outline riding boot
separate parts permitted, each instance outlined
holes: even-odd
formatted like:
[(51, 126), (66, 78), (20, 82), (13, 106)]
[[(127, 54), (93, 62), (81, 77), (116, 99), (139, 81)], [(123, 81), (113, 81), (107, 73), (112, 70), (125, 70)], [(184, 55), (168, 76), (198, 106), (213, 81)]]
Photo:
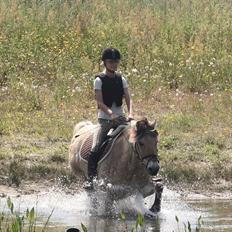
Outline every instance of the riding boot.
[(84, 186), (83, 187), (87, 190), (93, 190), (93, 180), (96, 176), (97, 178), (97, 168), (98, 156), (97, 152), (90, 152), (89, 158), (88, 161), (88, 168), (87, 170), (88, 174), (87, 181), (84, 182)]

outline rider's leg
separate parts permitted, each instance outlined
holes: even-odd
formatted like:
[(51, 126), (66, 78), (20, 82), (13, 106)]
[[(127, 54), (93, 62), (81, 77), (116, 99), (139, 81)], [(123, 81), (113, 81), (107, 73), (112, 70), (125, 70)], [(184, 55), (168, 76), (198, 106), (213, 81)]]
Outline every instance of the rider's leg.
[(97, 133), (94, 135), (92, 148), (90, 154), (88, 162), (88, 173), (87, 182), (84, 183), (84, 188), (88, 189), (92, 189), (93, 187), (93, 186), (92, 182), (94, 177), (97, 176), (97, 164), (100, 154), (99, 155), (99, 150), (102, 144), (106, 138), (109, 131), (112, 127), (112, 125), (111, 121), (102, 119), (99, 119), (100, 127)]

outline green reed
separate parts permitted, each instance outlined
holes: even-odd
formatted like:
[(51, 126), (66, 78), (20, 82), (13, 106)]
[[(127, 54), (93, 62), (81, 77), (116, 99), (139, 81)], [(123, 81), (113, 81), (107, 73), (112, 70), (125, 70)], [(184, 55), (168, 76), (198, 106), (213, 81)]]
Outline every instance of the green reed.
[[(7, 206), (10, 212), (10, 214), (2, 212), (0, 214), (0, 231), (3, 232), (26, 232), (24, 231), (30, 232), (34, 232), (39, 230), (38, 226), (36, 226), (36, 211), (34, 207), (30, 209), (27, 209), (25, 213), (21, 214), (15, 211), (14, 207), (14, 203), (12, 201), (10, 197), (8, 197), (7, 200)], [(45, 222), (44, 226), (40, 227), (40, 232), (45, 232), (49, 221), (53, 211), (52, 212), (47, 219), (46, 224)]]

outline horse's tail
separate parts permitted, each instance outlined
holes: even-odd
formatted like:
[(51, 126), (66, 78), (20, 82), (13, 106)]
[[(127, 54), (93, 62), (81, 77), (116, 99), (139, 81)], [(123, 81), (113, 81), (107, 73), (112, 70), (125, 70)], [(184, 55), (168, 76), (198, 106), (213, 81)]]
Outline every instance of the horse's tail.
[(89, 125), (93, 125), (94, 124), (90, 121), (82, 121), (78, 123), (74, 126), (73, 135), (74, 136), (76, 136), (81, 129), (85, 126)]

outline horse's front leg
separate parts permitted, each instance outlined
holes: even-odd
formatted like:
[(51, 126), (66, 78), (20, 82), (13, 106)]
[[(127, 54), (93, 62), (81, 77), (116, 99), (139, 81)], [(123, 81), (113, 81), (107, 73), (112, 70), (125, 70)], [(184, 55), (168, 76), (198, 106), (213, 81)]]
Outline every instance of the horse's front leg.
[[(155, 186), (153, 182), (149, 181), (146, 185), (139, 189), (138, 197), (136, 194), (137, 198), (136, 196), (136, 201), (139, 202), (137, 199), (141, 196), (141, 193), (144, 199), (149, 196), (153, 195), (155, 192)], [(152, 219), (153, 218), (156, 216), (155, 213), (146, 207), (143, 208), (141, 205), (141, 208), (145, 217)]]
[(156, 213), (160, 211), (161, 207), (161, 203), (163, 188), (163, 184), (161, 182), (157, 182), (155, 185), (155, 200), (151, 208), (150, 207), (150, 211), (153, 211), (151, 212)]

